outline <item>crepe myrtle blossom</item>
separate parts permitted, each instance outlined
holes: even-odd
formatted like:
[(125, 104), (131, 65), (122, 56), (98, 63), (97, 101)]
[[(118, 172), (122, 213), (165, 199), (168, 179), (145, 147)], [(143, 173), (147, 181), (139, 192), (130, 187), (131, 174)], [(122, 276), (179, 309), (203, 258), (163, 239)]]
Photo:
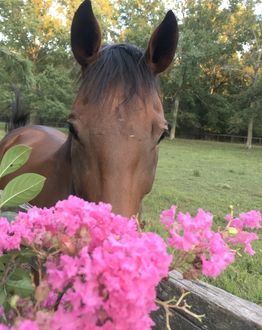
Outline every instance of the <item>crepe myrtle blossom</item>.
[(257, 229), (261, 228), (261, 212), (253, 210), (248, 212), (239, 214), (239, 217), (234, 218), (232, 214), (227, 214), (225, 218), (228, 222), (227, 227), (234, 231), (234, 235), (230, 235), (225, 238), (230, 243), (234, 245), (239, 245), (244, 247), (244, 252), (249, 255), (254, 256), (255, 252), (252, 247), (251, 242), (254, 240), (259, 240), (258, 236), (254, 233), (243, 229)]
[(14, 251), (19, 254), (28, 249), (34, 254), (40, 266), (38, 282), (33, 281), (34, 293), (25, 297), (13, 296), (12, 310), (5, 310), (0, 305), (0, 326), (0, 330), (44, 330), (48, 329), (57, 330), (133, 330), (150, 329), (154, 324), (149, 315), (156, 309), (156, 287), (161, 280), (167, 276), (173, 259), (167, 252), (167, 246), (178, 250), (174, 259), (175, 266), (178, 261), (191, 266), (191, 270), (187, 272), (192, 278), (201, 271), (206, 276), (216, 277), (229, 265), (234, 261), (236, 252), (230, 246), (243, 245), (245, 253), (254, 254), (250, 241), (257, 239), (256, 234), (242, 230), (248, 228), (259, 228), (261, 224), (261, 214), (256, 211), (241, 213), (237, 219), (231, 215), (227, 216), (227, 227), (216, 232), (212, 229), (213, 215), (199, 208), (195, 217), (187, 213), (176, 213), (176, 205), (162, 212), (160, 219), (169, 234), (168, 245), (155, 233), (142, 233), (139, 229), (137, 219), (128, 219), (112, 213), (110, 205), (102, 203), (90, 203), (76, 197), (71, 196), (66, 200), (58, 202), (54, 207), (41, 209), (34, 207), (24, 213), (20, 212), (15, 221), (10, 223), (4, 218), (0, 218), (0, 255), (8, 255), (9, 251)]
[(245, 253), (252, 255), (256, 252), (251, 247), (251, 241), (258, 239), (258, 237), (255, 233), (247, 232), (242, 229), (247, 228), (256, 229), (261, 227), (261, 213), (257, 211), (250, 211), (246, 213), (241, 213), (238, 218), (233, 218), (232, 214), (225, 217), (228, 222), (227, 226), (217, 232), (213, 231), (212, 227), (213, 223), (213, 214), (206, 212), (202, 209), (198, 209), (197, 213), (194, 217), (187, 213), (180, 212), (176, 215), (176, 206), (173, 205), (170, 209), (162, 212), (160, 216), (160, 220), (169, 233), (168, 244), (173, 247), (181, 253), (186, 252), (191, 255), (191, 266), (194, 267), (194, 261), (198, 259), (197, 267), (205, 276), (216, 277), (230, 265), (234, 261), (236, 252), (232, 246), (237, 245), (243, 245)]
[[(167, 253), (166, 244), (160, 236), (154, 233), (143, 233), (138, 230), (136, 219), (128, 219), (112, 213), (110, 205), (102, 203), (98, 204), (90, 203), (76, 197), (71, 196), (66, 200), (58, 202), (55, 207), (42, 209), (33, 207), (26, 213), (19, 213), (15, 221), (10, 223), (5, 219), (0, 219), (0, 254), (16, 249), (31, 248), (41, 259), (45, 270), (40, 283), (36, 288), (34, 297), (30, 299), (23, 299), (17, 302), (16, 308), (20, 314), (8, 320), (10, 324), (15, 324), (11, 329), (25, 330), (44, 329), (84, 329), (88, 330), (103, 329), (135, 330), (148, 329), (154, 324), (149, 315), (154, 310), (158, 308), (155, 303), (156, 293), (155, 288), (162, 278), (167, 276), (172, 257)], [(37, 307), (31, 306), (33, 298)], [(7, 329), (2, 325), (2, 329)]]

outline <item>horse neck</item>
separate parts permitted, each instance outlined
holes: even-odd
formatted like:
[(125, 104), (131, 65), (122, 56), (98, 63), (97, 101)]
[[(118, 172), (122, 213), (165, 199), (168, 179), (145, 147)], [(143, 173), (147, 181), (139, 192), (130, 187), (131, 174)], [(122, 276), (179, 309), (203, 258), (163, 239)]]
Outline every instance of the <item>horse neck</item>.
[(57, 157), (60, 158), (61, 161), (65, 162), (66, 165), (71, 167), (71, 142), (72, 138), (70, 134), (69, 134), (66, 140), (62, 145), (57, 152)]

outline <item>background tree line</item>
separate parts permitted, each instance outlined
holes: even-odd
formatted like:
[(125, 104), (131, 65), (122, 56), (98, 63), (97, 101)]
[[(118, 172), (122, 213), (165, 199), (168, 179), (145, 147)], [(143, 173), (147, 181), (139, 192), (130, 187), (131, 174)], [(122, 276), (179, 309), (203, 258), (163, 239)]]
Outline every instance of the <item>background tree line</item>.
[[(164, 16), (167, 8), (172, 8), (179, 18), (180, 38), (176, 58), (171, 68), (161, 77), (161, 81), (164, 105), (167, 119), (172, 127), (171, 138), (176, 134), (184, 136), (197, 137), (207, 133), (247, 135), (250, 147), (252, 135), (262, 136), (262, 78), (261, 61), (262, 43), (261, 22), (262, 16), (256, 13), (256, 5), (260, 2), (249, 0), (212, 0), (176, 0), (164, 2), (160, 0), (93, 0), (93, 5), (103, 31), (104, 43), (121, 42), (129, 42), (145, 48), (152, 30)], [(20, 90), (23, 100), (23, 107), (31, 113), (31, 120), (46, 124), (64, 125), (77, 88), (79, 69), (72, 57), (70, 49), (70, 26), (73, 15), (82, 0), (0, 0), (0, 120), (7, 120), (10, 114), (10, 107), (14, 97), (14, 90)]]

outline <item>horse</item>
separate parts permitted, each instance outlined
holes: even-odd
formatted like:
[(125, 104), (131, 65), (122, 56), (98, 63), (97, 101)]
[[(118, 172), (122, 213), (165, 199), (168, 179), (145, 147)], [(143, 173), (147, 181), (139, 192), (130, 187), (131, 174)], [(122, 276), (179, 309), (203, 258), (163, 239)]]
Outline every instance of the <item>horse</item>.
[(0, 143), (0, 160), (9, 148), (17, 144), (24, 144), (33, 148), (29, 161), (15, 173), (0, 179), (0, 190), (16, 175), (27, 172), (39, 173), (47, 178), (42, 192), (30, 203), (39, 207), (49, 207), (73, 194), (91, 202), (105, 202), (111, 204), (113, 212), (128, 217), (139, 214), (143, 197), (150, 192), (154, 180), (158, 157), (158, 146), (167, 128), (158, 83), (158, 75), (170, 65), (174, 57), (178, 39), (178, 25), (174, 13), (170, 10), (151, 36), (145, 52), (133, 45), (125, 44), (101, 45), (101, 31), (97, 20), (93, 12), (91, 0), (84, 0), (73, 16), (71, 28), (71, 46), (74, 57), (81, 67), (82, 79), (68, 119), (69, 129), (68, 136), (53, 128), (44, 126), (30, 125), (18, 128), (8, 133)]

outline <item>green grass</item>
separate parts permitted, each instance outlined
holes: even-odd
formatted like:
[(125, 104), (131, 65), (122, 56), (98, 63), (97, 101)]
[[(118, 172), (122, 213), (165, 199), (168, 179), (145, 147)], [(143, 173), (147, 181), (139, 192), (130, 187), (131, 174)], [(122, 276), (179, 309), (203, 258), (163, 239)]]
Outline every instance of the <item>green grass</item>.
[[(147, 229), (156, 231), (164, 236), (164, 232), (159, 222), (159, 215), (161, 211), (168, 208), (173, 204), (177, 205), (179, 211), (195, 213), (198, 207), (215, 214), (215, 225), (223, 224), (223, 216), (229, 212), (229, 205), (233, 205), (235, 214), (253, 209), (262, 211), (262, 147), (255, 147), (248, 151), (243, 145), (202, 141), (184, 140), (179, 139), (174, 142), (166, 141), (161, 144), (158, 167), (155, 182), (152, 191), (145, 199), (143, 210), (143, 218), (147, 224)], [(243, 256), (237, 258), (236, 262), (216, 280), (207, 281), (236, 295), (262, 305), (262, 242), (257, 240), (254, 244), (257, 254), (253, 257)], [(262, 240), (262, 230), (258, 233)]]

